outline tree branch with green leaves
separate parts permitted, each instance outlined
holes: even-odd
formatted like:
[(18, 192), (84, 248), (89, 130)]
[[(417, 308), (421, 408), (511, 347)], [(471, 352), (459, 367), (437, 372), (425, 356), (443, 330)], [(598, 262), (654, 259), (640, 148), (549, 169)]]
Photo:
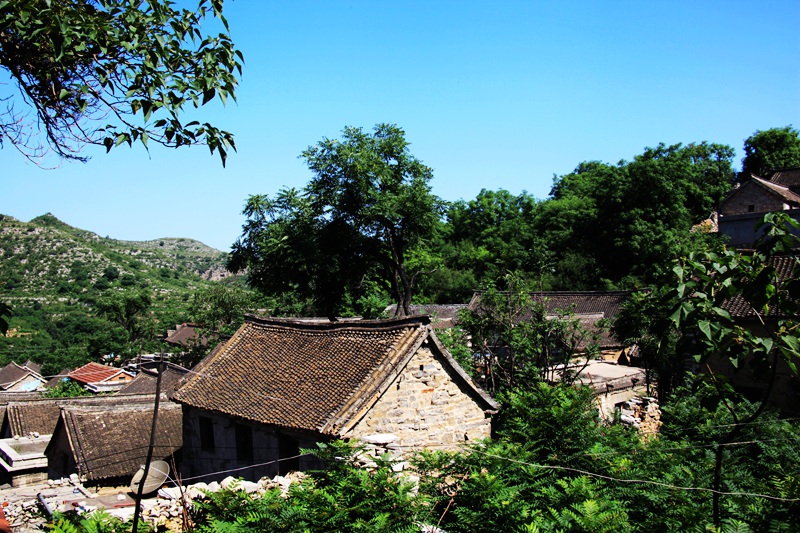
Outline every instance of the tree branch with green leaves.
[[(229, 151), (236, 148), (232, 134), (213, 125), (195, 120), (185, 121), (182, 116), (192, 108), (198, 108), (217, 98), (225, 104), (228, 98), (234, 98), (244, 58), (230, 40), (228, 23), (223, 14), (223, 0), (199, 0), (196, 9), (178, 9), (168, 0), (130, 2), (123, 0), (81, 0), (66, 2), (47, 0), (0, 0), (0, 65), (16, 87), (16, 93), (0, 95), (5, 107), (0, 113), (0, 145), (8, 142), (27, 158), (39, 164), (52, 155), (59, 159), (85, 161), (80, 151), (87, 145), (104, 146), (108, 151), (122, 144), (140, 143), (147, 149), (150, 142), (171, 147), (203, 144), (219, 155), (224, 166)], [(203, 25), (209, 15), (221, 24), (223, 31), (213, 35), (203, 33)]]

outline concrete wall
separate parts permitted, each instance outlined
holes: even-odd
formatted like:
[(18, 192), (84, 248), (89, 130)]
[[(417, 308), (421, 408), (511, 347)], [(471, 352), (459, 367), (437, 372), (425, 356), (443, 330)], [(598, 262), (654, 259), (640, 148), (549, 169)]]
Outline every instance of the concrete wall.
[(491, 431), (491, 420), (471, 395), (475, 394), (459, 384), (461, 380), (444, 363), (444, 357), (427, 345), (423, 345), (365, 417), (345, 436), (358, 438), (370, 436), (391, 434), (398, 438), (388, 443), (388, 448), (396, 450), (400, 454), (413, 448), (454, 449), (465, 442), (479, 440), (489, 436)]
[[(719, 233), (728, 236), (730, 245), (751, 247), (754, 242), (763, 232), (756, 233), (755, 229), (756, 225), (764, 216), (765, 212), (755, 212), (735, 215), (720, 216), (718, 223)], [(800, 208), (784, 211), (795, 220), (800, 220)], [(792, 228), (786, 228), (796, 235), (800, 235), (797, 231)]]

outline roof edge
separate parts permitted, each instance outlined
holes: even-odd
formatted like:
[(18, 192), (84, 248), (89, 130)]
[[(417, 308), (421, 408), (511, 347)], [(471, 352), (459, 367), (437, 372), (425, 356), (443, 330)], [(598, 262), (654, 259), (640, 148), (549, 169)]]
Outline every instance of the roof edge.
[(421, 326), (430, 324), (430, 316), (424, 315), (389, 319), (340, 321), (312, 321), (293, 318), (263, 317), (245, 313), (245, 322), (258, 325), (273, 327), (278, 327), (314, 331), (346, 330), (350, 329), (383, 331), (408, 326)]

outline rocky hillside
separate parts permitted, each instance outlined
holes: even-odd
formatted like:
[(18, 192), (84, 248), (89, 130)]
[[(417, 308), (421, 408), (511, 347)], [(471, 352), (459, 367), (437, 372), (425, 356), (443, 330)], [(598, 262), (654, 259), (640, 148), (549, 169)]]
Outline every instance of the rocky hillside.
[(129, 286), (146, 284), (159, 289), (183, 287), (188, 289), (204, 280), (217, 280), (227, 276), (225, 268), (226, 254), (192, 239), (168, 238), (142, 242), (124, 241), (101, 237), (96, 234), (69, 226), (50, 214), (45, 214), (26, 223), (5, 215), (0, 215), (0, 297), (48, 299), (67, 293), (85, 292), (91, 287), (103, 288), (109, 282), (119, 281), (123, 286)]

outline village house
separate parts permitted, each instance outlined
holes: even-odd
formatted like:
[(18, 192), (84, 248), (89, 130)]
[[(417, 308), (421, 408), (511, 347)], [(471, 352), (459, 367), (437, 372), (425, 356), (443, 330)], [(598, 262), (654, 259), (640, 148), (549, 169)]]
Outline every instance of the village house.
[[(75, 473), (90, 483), (119, 484), (127, 485), (146, 460), (152, 425), (155, 396), (115, 396), (111, 402), (88, 404), (74, 403), (60, 406), (58, 421), (44, 453), (47, 459), (47, 473), (52, 480)], [(152, 460), (165, 460), (169, 464), (179, 463), (182, 437), (182, 418), (181, 407), (162, 396), (159, 405)]]
[[(104, 395), (47, 399), (33, 393), (3, 393), (0, 398), (0, 482), (20, 486), (41, 481), (47, 478), (48, 471), (55, 472), (77, 473), (90, 479), (114, 478), (116, 470), (106, 472), (100, 463), (93, 463), (94, 470), (82, 467), (86, 463), (75, 458), (71, 464), (63, 460), (62, 452), (71, 446), (76, 449), (68, 454), (80, 457), (77, 450), (100, 446), (93, 443), (99, 439), (110, 444), (108, 449), (139, 450), (148, 443), (150, 426), (144, 429), (132, 421), (136, 417), (152, 417), (155, 394)], [(69, 446), (60, 446), (57, 456), (53, 456), (54, 450), (50, 445), (53, 435), (58, 433), (57, 427), (65, 409), (102, 413), (94, 418), (98, 425), (90, 430), (92, 434), (73, 431), (67, 441)], [(177, 424), (178, 448), (180, 443), (180, 426), (181, 420), (179, 406), (172, 404), (173, 409), (178, 408)], [(169, 404), (167, 397), (163, 394), (162, 403)], [(119, 416), (112, 411), (123, 411)], [(52, 460), (56, 466), (48, 467)], [(89, 426), (73, 426), (81, 429)], [(73, 471), (65, 472), (74, 466)]]
[(13, 361), (0, 370), (0, 390), (8, 392), (30, 392), (43, 388), (46, 382), (41, 375), (41, 366), (28, 361), (23, 365), (19, 365)]
[(730, 193), (720, 204), (717, 210), (717, 223), (719, 233), (728, 237), (731, 246), (741, 248), (751, 248), (759, 235), (755, 231), (756, 225), (766, 213), (779, 211), (784, 212), (796, 220), (800, 220), (800, 168), (773, 171), (767, 180), (757, 176), (753, 176)]
[[(749, 363), (735, 368), (728, 357), (720, 354), (709, 359), (709, 369), (724, 376), (732, 382), (735, 388), (751, 401), (761, 401), (771, 381), (773, 380), (769, 403), (781, 410), (784, 415), (793, 416), (800, 414), (800, 379), (783, 358), (778, 357), (776, 371), (773, 377), (762, 368), (755, 368)], [(771, 308), (765, 313), (756, 312), (744, 298), (738, 296), (723, 303), (722, 307), (727, 310), (738, 325), (761, 337), (766, 337), (779, 329), (779, 321), (790, 319), (797, 323), (798, 316), (788, 317)], [(793, 256), (775, 256), (770, 259), (769, 264), (775, 271), (778, 279), (784, 282), (797, 276), (797, 262)]]
[(91, 362), (68, 373), (68, 378), (84, 386), (87, 390), (97, 393), (118, 391), (128, 383), (134, 379), (134, 374), (125, 370), (96, 363)]
[(499, 406), (469, 378), (435, 336), (428, 317), (381, 320), (316, 322), (249, 317), (232, 338), (199, 364), (173, 398), (183, 405), (184, 438), (182, 475), (186, 478), (220, 479), (231, 474), (251, 479), (319, 466), (312, 456), (300, 454), (300, 448), (315, 448), (315, 443), (335, 439), (354, 439), (383, 446), (397, 456), (422, 448), (452, 449), (490, 436), (492, 415)]
[[(158, 363), (139, 366), (139, 371), (135, 378), (117, 392), (118, 395), (126, 395), (155, 394), (157, 389), (158, 373)], [(182, 380), (189, 371), (182, 366), (167, 362), (163, 362), (164, 368), (162, 372), (160, 388), (161, 393), (171, 397), (180, 385)]]
[[(531, 300), (544, 306), (546, 318), (551, 319), (562, 317), (578, 320), (585, 331), (586, 335), (578, 339), (575, 356), (585, 353), (590, 344), (596, 344), (600, 351), (599, 356), (604, 360), (628, 364), (635, 351), (634, 347), (625, 346), (611, 334), (610, 327), (625, 302), (634, 291), (543, 291), (530, 293)], [(468, 306), (468, 310), (480, 312), (482, 292), (478, 291), (473, 296)], [(521, 309), (517, 315), (517, 321), (522, 322), (533, 318), (535, 309)]]

